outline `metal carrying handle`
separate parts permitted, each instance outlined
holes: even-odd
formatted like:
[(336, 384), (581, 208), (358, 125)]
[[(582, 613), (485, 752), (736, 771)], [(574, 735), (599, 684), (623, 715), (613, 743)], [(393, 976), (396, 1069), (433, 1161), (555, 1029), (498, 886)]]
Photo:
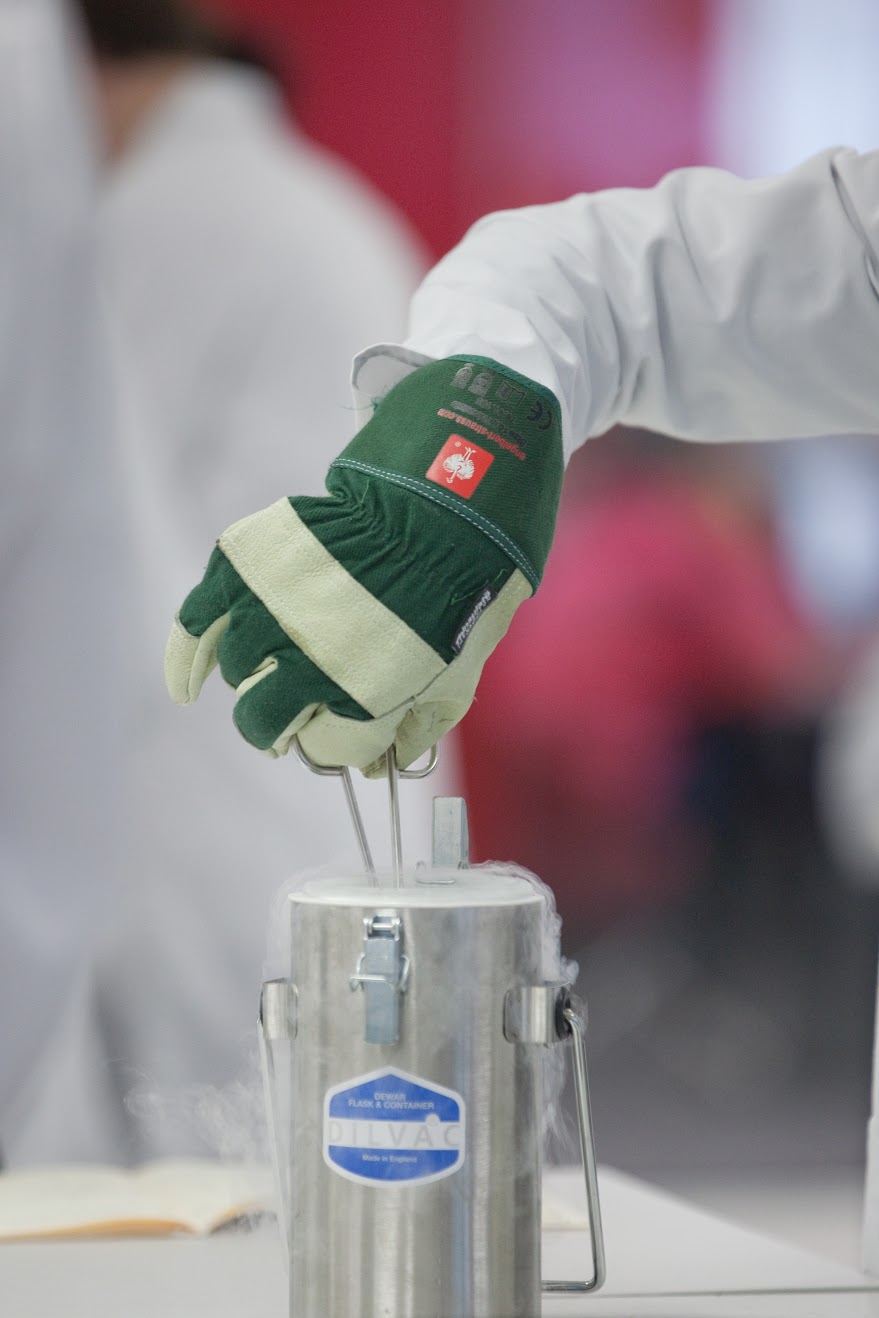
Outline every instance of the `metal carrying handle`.
[(543, 1281), (540, 1286), (545, 1293), (580, 1294), (597, 1290), (603, 1285), (606, 1274), (602, 1226), (589, 1094), (585, 1046), (586, 1012), (582, 1003), (571, 994), (568, 984), (550, 981), (540, 984), (520, 985), (507, 991), (504, 1001), (504, 1035), (511, 1043), (550, 1046), (570, 1038), (573, 1051), (574, 1079), (580, 1144), (585, 1180), (593, 1263), (593, 1277), (587, 1281)]
[[(392, 851), (392, 867), (395, 887), (402, 887), (402, 838), (399, 808), (398, 783), (400, 779), (421, 779), (433, 772), (438, 762), (438, 750), (436, 744), (431, 748), (427, 764), (423, 768), (401, 770), (397, 766), (395, 749), (392, 744), (385, 753), (388, 784)], [(317, 764), (303, 750), (298, 737), (293, 736), (292, 743), (297, 758), (312, 772), (319, 776), (340, 777), (366, 872), (372, 886), (378, 886), (378, 879), (348, 766), (326, 766)]]
[(573, 1051), (574, 1080), (580, 1145), (585, 1181), (594, 1272), (592, 1279), (585, 1281), (542, 1281), (541, 1288), (544, 1293), (561, 1294), (582, 1294), (600, 1289), (606, 1278), (606, 1267), (588, 1081), (585, 1041), (586, 1030), (585, 1007), (565, 989), (559, 993), (556, 1004), (556, 1032), (559, 1038), (570, 1037)]

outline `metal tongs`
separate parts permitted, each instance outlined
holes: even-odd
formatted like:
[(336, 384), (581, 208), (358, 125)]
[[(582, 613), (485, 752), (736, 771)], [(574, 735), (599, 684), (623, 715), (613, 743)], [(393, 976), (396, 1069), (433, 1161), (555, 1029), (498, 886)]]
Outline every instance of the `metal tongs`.
[[(436, 744), (431, 748), (427, 764), (423, 768), (400, 770), (397, 765), (395, 749), (392, 744), (385, 753), (389, 798), (392, 852), (392, 872), (395, 887), (402, 887), (402, 837), (400, 820), (398, 782), (402, 779), (408, 780), (424, 778), (434, 771), (438, 762), (438, 752)], [(297, 757), (309, 770), (319, 776), (340, 777), (364, 866), (371, 886), (380, 886), (348, 766), (325, 766), (316, 764), (302, 749), (298, 737), (294, 737), (292, 744)]]

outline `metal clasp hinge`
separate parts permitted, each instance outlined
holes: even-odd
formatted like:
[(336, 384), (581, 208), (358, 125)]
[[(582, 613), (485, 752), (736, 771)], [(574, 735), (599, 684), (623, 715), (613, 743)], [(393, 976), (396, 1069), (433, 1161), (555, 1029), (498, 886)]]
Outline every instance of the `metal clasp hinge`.
[(358, 958), (355, 971), (348, 981), (352, 992), (362, 987), (365, 999), (365, 1019), (364, 1040), (369, 1043), (392, 1044), (399, 1042), (401, 996), (405, 992), (411, 964), (403, 952), (403, 923), (401, 918), (392, 911), (368, 917), (363, 921), (363, 950)]

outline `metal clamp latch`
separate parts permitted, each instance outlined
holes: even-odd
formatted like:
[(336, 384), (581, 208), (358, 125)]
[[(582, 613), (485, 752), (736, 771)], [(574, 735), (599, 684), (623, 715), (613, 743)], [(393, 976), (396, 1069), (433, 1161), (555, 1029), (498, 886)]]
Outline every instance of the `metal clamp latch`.
[(355, 972), (348, 981), (352, 991), (363, 988), (365, 999), (365, 1041), (370, 1043), (393, 1044), (399, 1042), (400, 1026), (400, 997), (406, 991), (410, 962), (403, 952), (403, 923), (399, 916), (391, 912), (378, 914), (363, 920), (363, 950), (358, 958)]

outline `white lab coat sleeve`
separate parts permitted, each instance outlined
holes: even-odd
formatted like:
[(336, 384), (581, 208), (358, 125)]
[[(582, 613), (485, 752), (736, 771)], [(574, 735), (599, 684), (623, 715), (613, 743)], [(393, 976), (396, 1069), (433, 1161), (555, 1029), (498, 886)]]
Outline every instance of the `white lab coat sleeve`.
[(879, 433), (879, 151), (863, 155), (833, 148), (780, 177), (746, 181), (714, 168), (691, 168), (672, 173), (652, 190), (615, 189), (487, 216), (429, 274), (414, 298), (406, 349), (433, 359), (466, 352), (494, 358), (547, 385), (560, 400), (567, 455), (585, 439), (621, 422), (692, 439), (762, 439), (846, 432)]

